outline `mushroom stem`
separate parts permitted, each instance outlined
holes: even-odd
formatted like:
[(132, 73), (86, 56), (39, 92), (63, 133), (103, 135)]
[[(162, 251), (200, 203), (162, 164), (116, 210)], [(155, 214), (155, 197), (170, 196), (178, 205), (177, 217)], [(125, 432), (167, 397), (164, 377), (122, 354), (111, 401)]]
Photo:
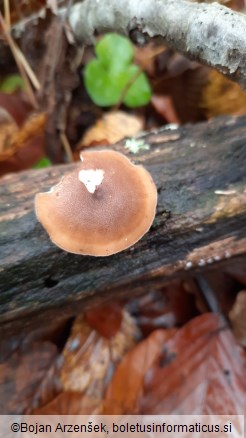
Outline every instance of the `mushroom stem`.
[(95, 193), (95, 192), (98, 187), (102, 182), (104, 177), (104, 172), (102, 169), (98, 169), (94, 170), (95, 169), (91, 169), (89, 170), (83, 170), (79, 171), (78, 177), (80, 181), (84, 184), (89, 193)]

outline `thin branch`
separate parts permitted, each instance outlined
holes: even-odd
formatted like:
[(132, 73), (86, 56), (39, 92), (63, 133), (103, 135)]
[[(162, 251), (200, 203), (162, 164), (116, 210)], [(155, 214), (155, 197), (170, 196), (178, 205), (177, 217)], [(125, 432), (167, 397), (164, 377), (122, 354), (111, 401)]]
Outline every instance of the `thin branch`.
[(14, 57), (19, 70), (25, 85), (29, 99), (34, 108), (38, 109), (38, 104), (35, 96), (29, 81), (29, 79), (22, 63), (19, 56), (18, 50), (19, 50), (10, 33), (9, 32), (1, 13), (0, 11), (0, 23), (3, 29), (4, 34), (9, 45), (11, 49), (13, 56)]
[(10, 9), (9, 0), (4, 0), (4, 16), (6, 25), (9, 30), (11, 26), (11, 24)]
[(41, 87), (37, 77), (30, 66), (30, 65), (25, 57), (17, 45), (15, 43), (15, 49), (17, 56), (18, 54), (19, 59), (23, 66), (32, 84), (36, 89), (36, 90), (40, 90), (40, 86)]
[(66, 134), (63, 132), (60, 133), (60, 138), (62, 143), (67, 156), (67, 159), (69, 163), (73, 162), (74, 160), (71, 147), (67, 138)]
[(18, 59), (22, 65), (31, 82), (34, 87), (38, 90), (40, 89), (40, 84), (37, 78), (37, 77), (30, 66), (30, 65), (24, 55), (19, 48), (12, 37), (10, 33), (9, 28), (7, 24), (3, 18), (1, 12), (1, 22), (5, 35), (6, 38), (12, 51), (14, 57)]

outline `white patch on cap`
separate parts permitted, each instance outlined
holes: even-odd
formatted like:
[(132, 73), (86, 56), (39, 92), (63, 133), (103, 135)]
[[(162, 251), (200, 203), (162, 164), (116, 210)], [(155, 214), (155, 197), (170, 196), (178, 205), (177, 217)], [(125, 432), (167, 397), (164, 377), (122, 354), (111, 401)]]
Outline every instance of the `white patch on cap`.
[(97, 188), (102, 182), (104, 177), (104, 171), (101, 169), (92, 170), (94, 169), (88, 169), (90, 170), (83, 170), (79, 171), (78, 177), (79, 179), (85, 186), (88, 191), (89, 192), (93, 194)]

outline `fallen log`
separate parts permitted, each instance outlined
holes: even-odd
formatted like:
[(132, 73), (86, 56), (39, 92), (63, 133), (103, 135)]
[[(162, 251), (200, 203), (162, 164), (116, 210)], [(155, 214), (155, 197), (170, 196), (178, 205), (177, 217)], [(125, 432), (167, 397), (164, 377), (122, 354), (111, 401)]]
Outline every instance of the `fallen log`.
[(69, 254), (56, 247), (36, 219), (34, 212), (34, 195), (41, 191), (45, 191), (60, 180), (61, 176), (74, 168), (76, 164), (59, 166), (7, 175), (0, 180), (0, 337), (43, 326), (48, 326), (55, 320), (61, 320), (82, 311), (85, 307), (98, 304), (104, 300), (144, 293), (151, 289), (161, 287), (170, 280), (195, 275), (200, 271), (222, 267), (232, 259), (243, 257), (246, 253), (246, 117), (223, 117), (204, 123), (179, 127), (166, 127), (144, 135), (140, 139), (150, 148), (134, 155), (127, 150), (124, 141), (112, 147), (124, 153), (137, 163), (143, 164), (152, 175), (158, 189), (158, 204), (156, 218), (148, 234), (130, 249), (109, 257), (92, 257)]

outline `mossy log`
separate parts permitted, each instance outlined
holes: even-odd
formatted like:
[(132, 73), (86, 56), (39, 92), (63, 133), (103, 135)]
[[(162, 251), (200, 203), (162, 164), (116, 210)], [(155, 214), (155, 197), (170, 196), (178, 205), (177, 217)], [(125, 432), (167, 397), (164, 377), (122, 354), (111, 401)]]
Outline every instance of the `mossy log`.
[(172, 279), (195, 275), (200, 271), (217, 268), (246, 253), (246, 117), (233, 118), (225, 117), (216, 119), (210, 122), (176, 128), (166, 127), (140, 137), (150, 148), (134, 155), (127, 150), (124, 141), (111, 147), (126, 154), (135, 162), (144, 165), (152, 175), (158, 189), (158, 204), (156, 218), (149, 232), (130, 249), (109, 257), (92, 257), (75, 255), (62, 251), (53, 244), (36, 218), (34, 211), (34, 195), (41, 191), (45, 191), (58, 182), (63, 174), (71, 171), (76, 164), (65, 165), (7, 175), (0, 182), (1, 213), (0, 218), (0, 337), (50, 324), (54, 321), (75, 315), (88, 306), (98, 304), (103, 300), (137, 295), (162, 286)]

